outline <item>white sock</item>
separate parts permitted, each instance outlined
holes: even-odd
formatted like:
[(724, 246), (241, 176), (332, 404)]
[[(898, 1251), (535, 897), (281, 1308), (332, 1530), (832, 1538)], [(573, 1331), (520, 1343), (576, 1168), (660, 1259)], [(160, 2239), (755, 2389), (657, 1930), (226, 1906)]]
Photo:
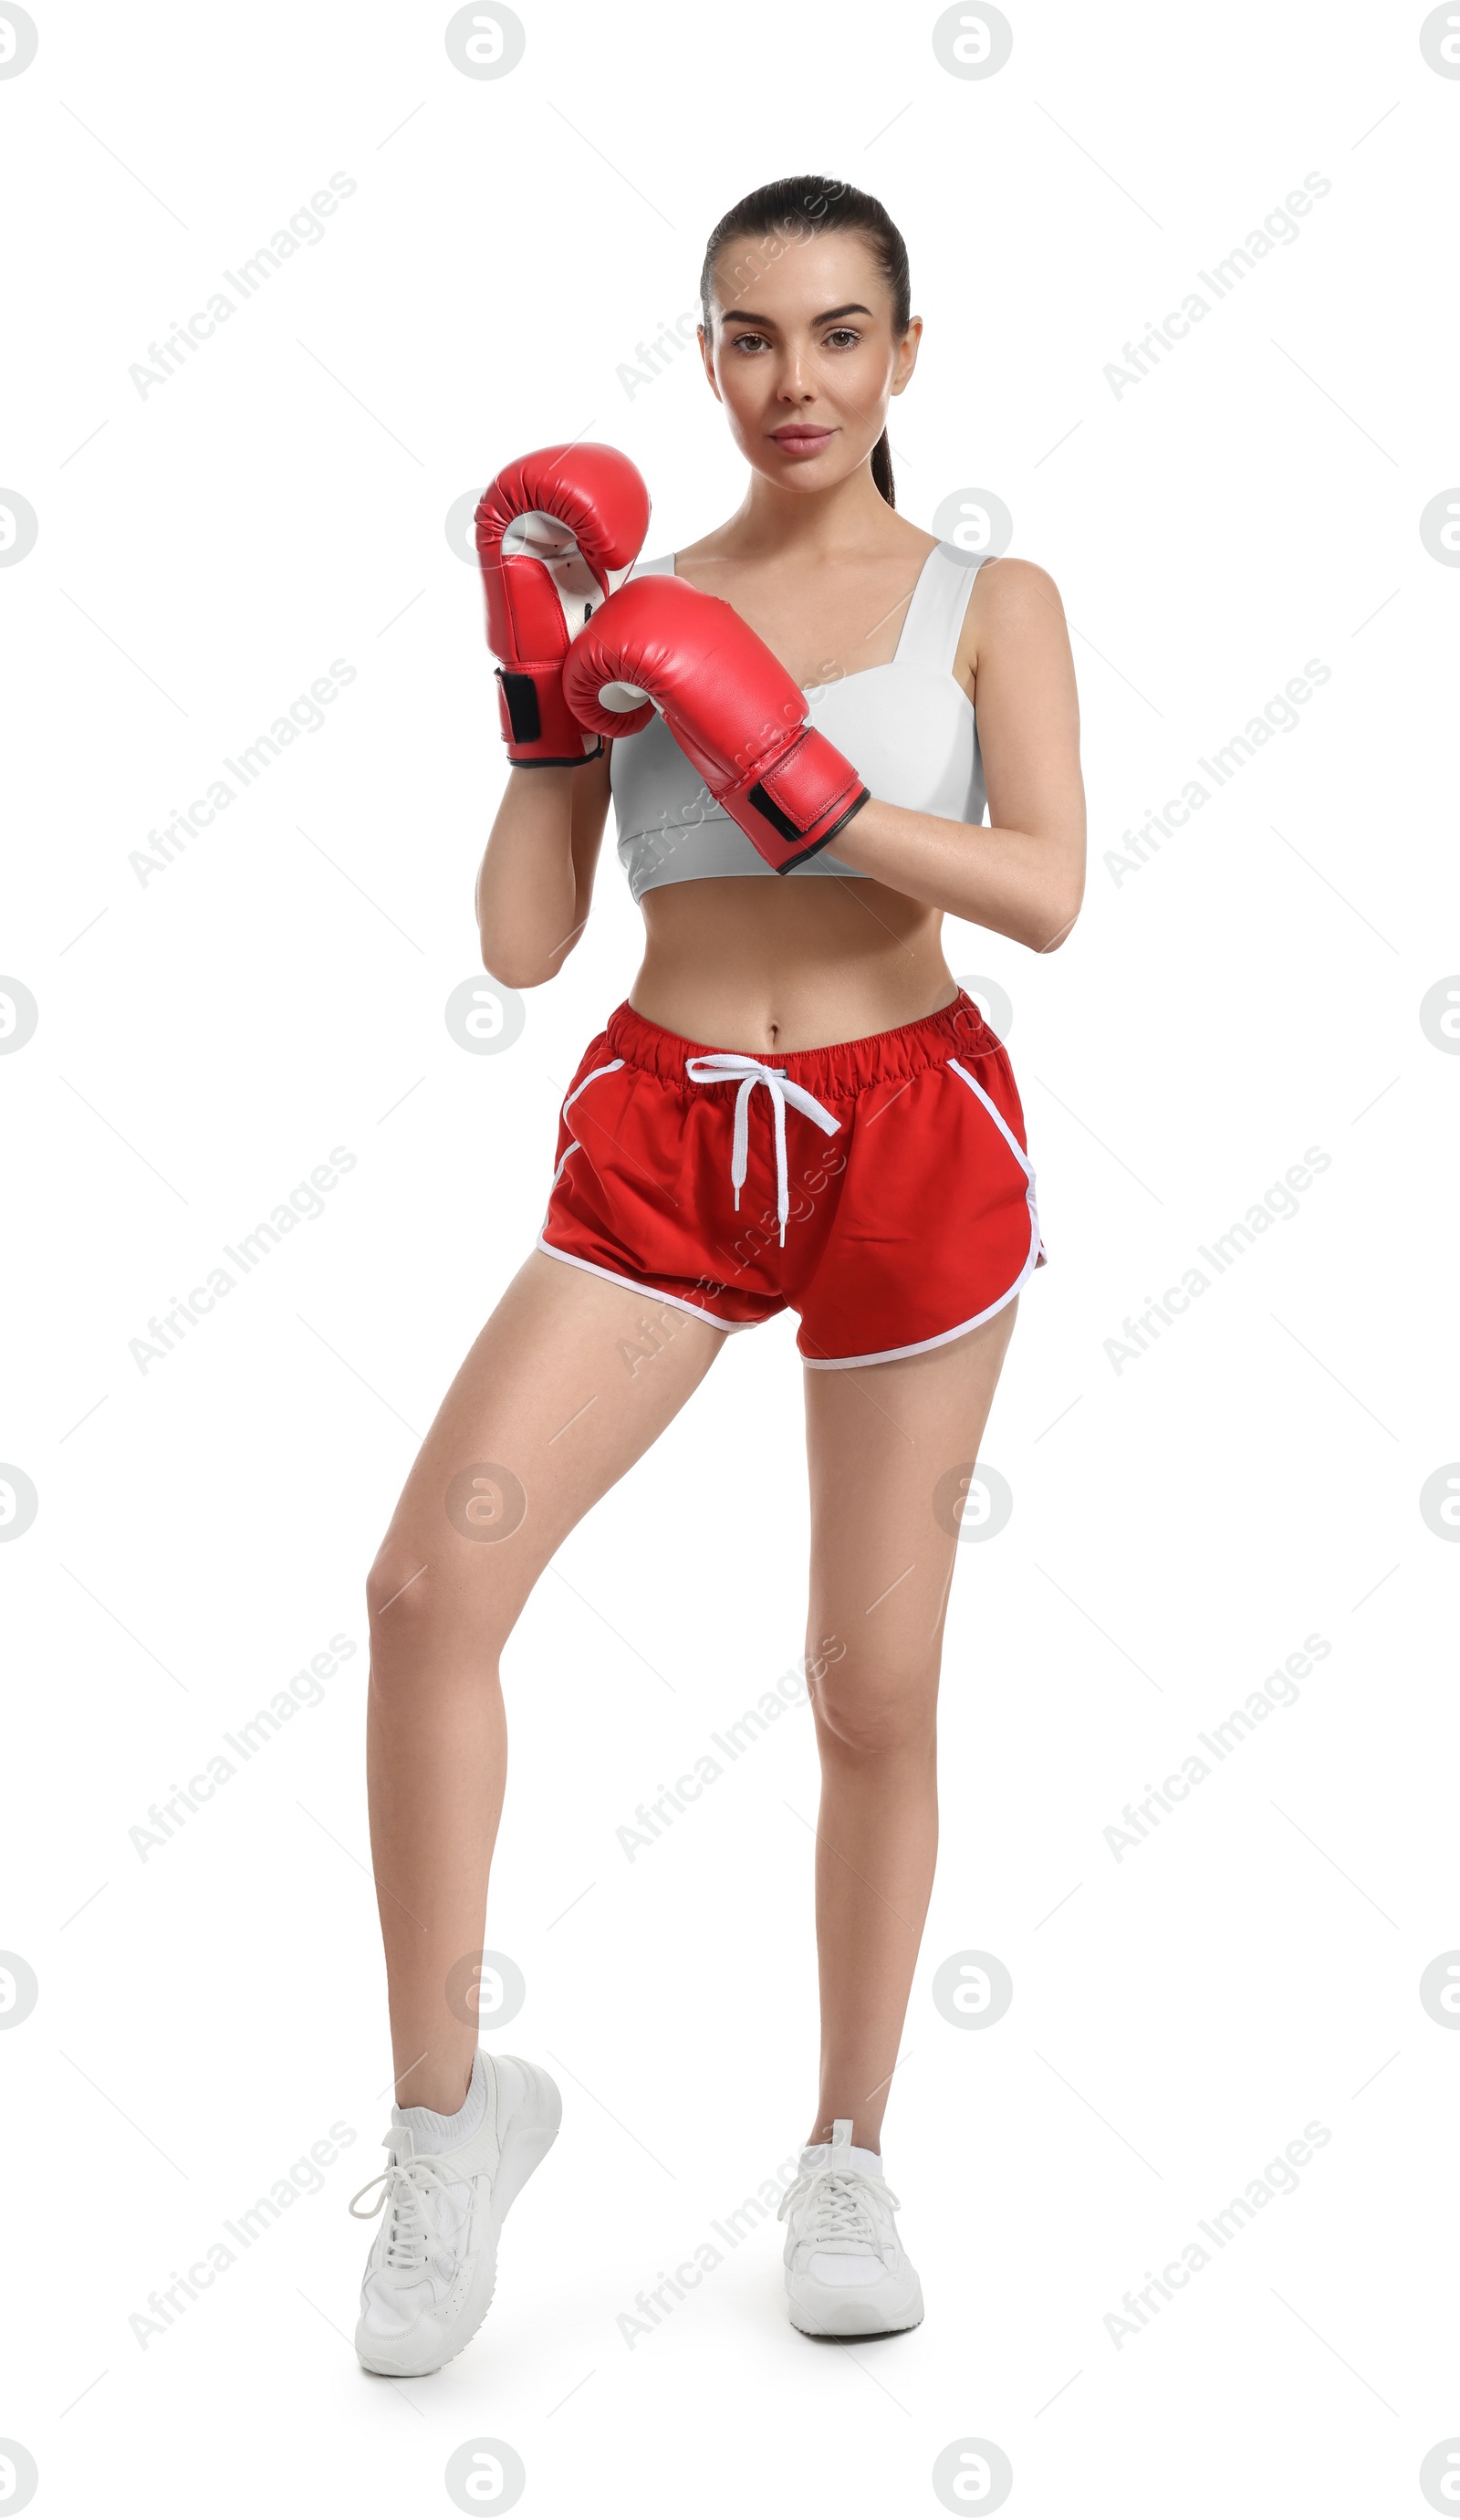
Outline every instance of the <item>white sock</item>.
[(474, 2133), (484, 2116), (486, 2105), (486, 2089), (483, 2059), (479, 2049), (474, 2059), (468, 2091), (461, 2108), (454, 2114), (446, 2115), (422, 2106), (392, 2109), (392, 2121), (410, 2129), (421, 2149), (437, 2152), (448, 2151)]
[[(867, 2175), (883, 2178), (882, 2158), (880, 2152), (853, 2145), (850, 2149), (850, 2156), (853, 2166)], [(818, 2166), (830, 2150), (829, 2141), (804, 2146), (801, 2162), (801, 2167)]]

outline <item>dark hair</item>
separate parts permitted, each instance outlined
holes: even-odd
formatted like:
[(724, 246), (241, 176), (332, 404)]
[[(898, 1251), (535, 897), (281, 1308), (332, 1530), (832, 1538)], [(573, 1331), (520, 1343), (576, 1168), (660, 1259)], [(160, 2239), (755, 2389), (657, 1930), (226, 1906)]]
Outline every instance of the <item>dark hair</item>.
[[(817, 176), (779, 179), (751, 191), (718, 221), (708, 241), (699, 288), (706, 331), (710, 324), (710, 293), (715, 263), (726, 246), (743, 239), (769, 240), (774, 255), (817, 233), (852, 232), (863, 235), (893, 293), (893, 334), (901, 340), (910, 321), (910, 280), (906, 243), (881, 202), (850, 185)], [(889, 506), (895, 506), (895, 490), (888, 435), (885, 428), (871, 455), (872, 479)]]

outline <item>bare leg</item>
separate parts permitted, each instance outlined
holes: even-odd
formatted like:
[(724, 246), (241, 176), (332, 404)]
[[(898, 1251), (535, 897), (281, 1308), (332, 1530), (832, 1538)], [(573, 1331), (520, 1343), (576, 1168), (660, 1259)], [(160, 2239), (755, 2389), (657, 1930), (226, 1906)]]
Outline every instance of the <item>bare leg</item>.
[(874, 1367), (805, 1373), (812, 1512), (812, 1567), (808, 1659), (822, 1776), (816, 1879), (821, 2019), (820, 2090), (811, 2141), (827, 2141), (835, 2117), (853, 2119), (853, 2142), (876, 2150), (933, 1879), (937, 1848), (936, 1702), (944, 1622), (957, 1542), (934, 1514), (934, 1489), (945, 1473), (976, 1458), (1017, 1311), (1016, 1301), (968, 1337), (920, 1357)]
[[(505, 1787), (506, 1732), (498, 1657), (538, 1577), (574, 1524), (640, 1458), (702, 1380), (726, 1336), (702, 1321), (535, 1252), (507, 1290), (456, 1377), (416, 1462), (368, 1582), (372, 1646), (368, 1755), (372, 1848), (386, 1959), (398, 2103), (454, 2112), (465, 2098), (477, 2039), (449, 1976), (482, 1951), (488, 1875)], [(663, 1345), (638, 1362), (621, 1353), (621, 1340), (642, 1348), (645, 1319)], [(493, 1464), (508, 1478), (465, 1476)]]

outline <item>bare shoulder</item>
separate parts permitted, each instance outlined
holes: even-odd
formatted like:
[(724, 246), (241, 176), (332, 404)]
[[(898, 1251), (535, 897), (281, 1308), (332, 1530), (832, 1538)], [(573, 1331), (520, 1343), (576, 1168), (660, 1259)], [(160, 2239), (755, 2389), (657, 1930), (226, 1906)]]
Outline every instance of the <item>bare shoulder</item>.
[(980, 568), (970, 602), (970, 611), (991, 622), (1015, 623), (1034, 620), (1046, 613), (1063, 623), (1064, 610), (1057, 584), (1041, 565), (1028, 560), (1007, 556), (987, 561)]
[(899, 539), (901, 548), (921, 562), (941, 546), (938, 537), (911, 524), (909, 520), (899, 518), (898, 522), (901, 529)]
[(1043, 567), (1030, 560), (1007, 556), (986, 561), (979, 568), (970, 596), (954, 671), (971, 677), (976, 674), (981, 656), (987, 661), (995, 647), (1014, 643), (1028, 650), (1049, 643), (1063, 652), (1068, 650), (1068, 632), (1063, 605), (1056, 582)]

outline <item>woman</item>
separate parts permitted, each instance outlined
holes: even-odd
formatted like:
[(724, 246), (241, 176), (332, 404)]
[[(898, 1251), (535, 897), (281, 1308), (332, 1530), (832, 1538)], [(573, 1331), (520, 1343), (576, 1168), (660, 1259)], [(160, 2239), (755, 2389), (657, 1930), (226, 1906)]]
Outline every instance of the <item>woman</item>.
[[(750, 194), (717, 227), (703, 266), (702, 362), (751, 476), (737, 514), (689, 549), (625, 570), (645, 525), (631, 468), (605, 448), (555, 449), (498, 477), (478, 516), (512, 769), (476, 891), (485, 968), (516, 989), (553, 979), (585, 924), (610, 793), (647, 944), (630, 998), (585, 1054), (566, 1100), (544, 1235), (478, 1337), (422, 1446), (371, 1576), (370, 1806), (398, 2075), (380, 2228), (368, 2265), (356, 2348), (369, 2369), (421, 2373), (458, 2353), (487, 2313), (502, 2215), (556, 2133), (558, 2094), (540, 2067), (484, 2053), (439, 1957), (480, 1951), (507, 1746), (496, 1661), (536, 1580), (568, 1532), (684, 1407), (733, 1330), (792, 1304), (801, 1318), (812, 1516), (808, 1676), (823, 1779), (816, 1864), (821, 2027), (820, 2087), (798, 2176), (783, 2199), (790, 2318), (809, 2334), (875, 2334), (915, 2325), (923, 2311), (877, 2147), (936, 1860), (935, 1698), (957, 1525), (945, 1472), (976, 1457), (1025, 1281), (1042, 1257), (1018, 1097), (1005, 1054), (950, 974), (938, 938), (947, 912), (1046, 953), (1069, 933), (1083, 893), (1084, 816), (1074, 667), (1056, 588), (1027, 561), (972, 562), (896, 513), (885, 415), (912, 378), (919, 341), (902, 239), (879, 203), (846, 186), (797, 178)], [(596, 1365), (621, 1339), (638, 1351), (647, 1291), (672, 1328), (648, 1372), (606, 1381)], [(462, 1513), (500, 1516), (497, 1546), (473, 1546)], [(557, 1442), (592, 1376), (599, 1401)]]

